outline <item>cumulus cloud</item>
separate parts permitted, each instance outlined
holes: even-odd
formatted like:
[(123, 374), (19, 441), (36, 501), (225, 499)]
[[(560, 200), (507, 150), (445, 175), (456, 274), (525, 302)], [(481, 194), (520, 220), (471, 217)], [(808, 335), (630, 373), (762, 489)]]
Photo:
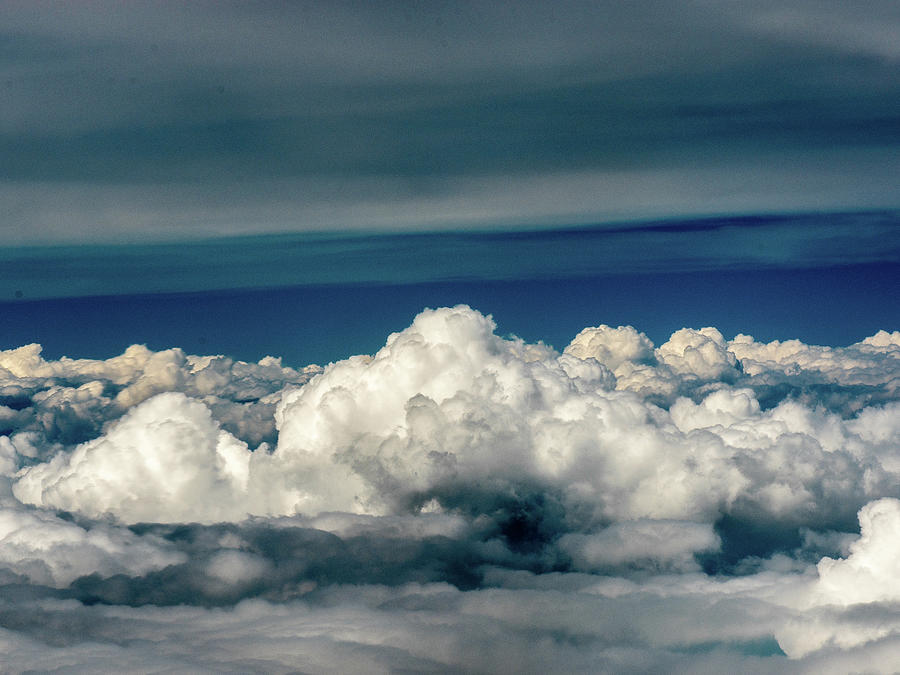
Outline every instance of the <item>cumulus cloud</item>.
[[(879, 461), (884, 423), (870, 433), (862, 429), (877, 413), (849, 420), (787, 399), (764, 411), (751, 387), (738, 387), (742, 366), (717, 329), (681, 330), (657, 350), (634, 329), (601, 327), (582, 332), (561, 356), (548, 348), (497, 337), (491, 319), (462, 306), (422, 312), (408, 329), (391, 335), (379, 353), (334, 363), (304, 385), (282, 388), (274, 413), (278, 444), (254, 451), (220, 425), (195, 395), (215, 385), (234, 391), (232, 378), (213, 369), (206, 379), (193, 378), (194, 397), (169, 392), (143, 401), (96, 439), (19, 472), (14, 491), (23, 502), (77, 511), (93, 517), (109, 514), (124, 522), (158, 522), (238, 520), (249, 515), (313, 515), (326, 511), (381, 515), (415, 512), (425, 506), (474, 513), (529, 499), (529, 494), (554, 494), (569, 529), (590, 529), (615, 521), (648, 518), (714, 521), (718, 515), (763, 512), (775, 519), (811, 518), (818, 525), (850, 518), (865, 501), (890, 494), (892, 464)], [(673, 382), (668, 409), (630, 389), (627, 367), (653, 369), (658, 379)], [(878, 358), (894, 358), (892, 341), (864, 346)], [(198, 374), (208, 373), (213, 361), (193, 360)], [(162, 372), (183, 374), (170, 355)]]
[(711, 524), (661, 520), (640, 520), (617, 523), (596, 534), (567, 534), (560, 538), (559, 547), (573, 557), (574, 568), (589, 571), (595, 571), (627, 564), (637, 566), (648, 563), (653, 566), (672, 567), (680, 570), (700, 569), (694, 554), (719, 549), (720, 542)]
[(25, 509), (6, 497), (0, 506), (0, 577), (7, 583), (21, 577), (31, 583), (56, 587), (66, 587), (79, 577), (90, 575), (105, 577), (121, 574), (138, 576), (186, 561), (185, 557), (166, 541), (152, 535), (138, 536), (128, 530), (101, 522), (85, 527), (60, 518), (52, 513)]
[(282, 366), (280, 358), (266, 357), (254, 364), (238, 361), (222, 356), (189, 356), (178, 348), (154, 352), (141, 345), (132, 345), (122, 355), (105, 360), (63, 358), (54, 362), (42, 358), (40, 345), (34, 344), (0, 352), (0, 431), (11, 438), (16, 434), (29, 434), (19, 437), (23, 455), (53, 457), (61, 448), (97, 438), (106, 426), (133, 407), (157, 394), (176, 391), (202, 400), (224, 427), (255, 447), (265, 440), (274, 440), (275, 425), (272, 413), (280, 392), (285, 386), (302, 384), (321, 369), (316, 365), (297, 370)]
[(171, 392), (154, 397), (131, 411), (102, 437), (81, 445), (70, 454), (60, 453), (49, 462), (26, 468), (13, 489), (16, 497), (26, 503), (44, 504), (97, 517), (112, 513), (129, 522), (164, 520), (209, 520), (213, 513), (223, 519), (235, 519), (244, 515), (239, 504), (235, 505), (231, 495), (246, 485), (251, 455), (245, 444), (217, 428), (208, 410), (203, 404), (180, 393)]
[[(0, 583), (17, 592), (0, 607), (1, 638), (22, 667), (54, 668), (86, 639), (105, 646), (75, 660), (94, 669), (115, 657), (136, 671), (158, 662), (124, 634), (147, 635), (178, 625), (166, 668), (202, 667), (265, 671), (299, 667), (356, 671), (373, 669), (591, 672), (600, 664), (612, 671), (820, 670), (825, 660), (889, 672), (900, 657), (895, 539), (900, 521), (900, 402), (895, 397), (900, 360), (900, 333), (881, 332), (845, 349), (724, 337), (716, 328), (681, 329), (659, 348), (635, 328), (600, 326), (583, 329), (563, 352), (496, 335), (492, 319), (465, 306), (424, 311), (373, 355), (359, 355), (319, 368), (292, 370), (271, 357), (256, 364), (133, 347), (114, 359), (45, 361), (36, 345), (2, 353), (0, 464), (8, 482), (0, 517)], [(242, 649), (265, 636), (274, 641), (269, 653)], [(55, 638), (39, 628), (49, 620), (70, 627)], [(861, 658), (863, 644), (882, 656), (877, 663)]]
[(604, 325), (583, 329), (565, 349), (565, 353), (573, 355), (581, 359), (593, 358), (614, 371), (625, 363), (655, 365), (656, 360), (652, 343), (646, 335), (629, 326), (612, 327)]
[(850, 546), (850, 555), (845, 559), (824, 558), (818, 563), (819, 581), (817, 587), (818, 600), (823, 603), (845, 605), (872, 602), (900, 602), (900, 589), (894, 582), (900, 573), (900, 499), (882, 499), (867, 504), (859, 511), (860, 539)]
[(874, 335), (846, 348), (841, 348), (806, 345), (798, 340), (778, 341), (767, 343), (758, 343), (750, 336), (740, 334), (728, 343), (728, 348), (741, 362), (746, 373), (752, 375), (779, 373), (786, 375), (796, 375), (802, 373), (817, 375), (839, 384), (886, 384), (895, 390), (900, 383), (900, 330), (890, 333), (882, 330)]

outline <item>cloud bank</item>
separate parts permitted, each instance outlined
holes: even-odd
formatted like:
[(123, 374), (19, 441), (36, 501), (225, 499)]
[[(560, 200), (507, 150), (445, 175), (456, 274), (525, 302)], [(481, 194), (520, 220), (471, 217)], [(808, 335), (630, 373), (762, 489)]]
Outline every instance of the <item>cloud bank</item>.
[(425, 310), (374, 354), (297, 370), (269, 357), (255, 364), (134, 346), (113, 360), (43, 359), (36, 344), (0, 353), (0, 566), (0, 638), (13, 670), (47, 670), (75, 663), (82, 669), (347, 672), (597, 672), (794, 672), (895, 671), (900, 665), (900, 587), (895, 584), (900, 502), (900, 332), (882, 332), (844, 348), (726, 337), (713, 327), (680, 329), (658, 347), (634, 327), (595, 326), (583, 329), (563, 351), (496, 335), (493, 319), (465, 306)]

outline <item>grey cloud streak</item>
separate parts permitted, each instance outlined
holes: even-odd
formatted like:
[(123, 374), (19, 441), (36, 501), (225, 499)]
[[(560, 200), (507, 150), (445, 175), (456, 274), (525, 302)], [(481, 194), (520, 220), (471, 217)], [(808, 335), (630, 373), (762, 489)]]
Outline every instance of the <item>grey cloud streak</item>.
[(492, 231), (404, 233), (302, 233), (124, 245), (11, 247), (0, 253), (0, 283), (10, 299), (19, 288), (26, 299), (289, 286), (317, 284), (384, 283), (403, 284), (455, 280), (467, 281), (569, 278), (599, 274), (625, 274), (762, 269), (798, 269), (869, 263), (893, 263), (900, 259), (900, 211), (850, 213), (817, 213), (611, 223), (593, 226)]
[(125, 670), (415, 672), (722, 672), (892, 672), (900, 662), (896, 575), (900, 458), (900, 333), (883, 331), (847, 348), (811, 346), (795, 341), (761, 343), (741, 334), (728, 341), (716, 328), (682, 329), (658, 347), (633, 327), (594, 326), (582, 330), (564, 351), (496, 336), (491, 319), (462, 306), (425, 311), (374, 354), (300, 371), (268, 357), (257, 364), (134, 347), (112, 360), (43, 360), (37, 345), (0, 352), (0, 587), (0, 633), (8, 669)]
[(212, 234), (364, 227), (485, 226), (506, 222), (553, 223), (633, 216), (804, 208), (896, 207), (897, 103), (896, 5), (872, 2), (865, 16), (849, 15), (838, 4), (698, 3), (641, 3), (379, 4), (327, 3), (238, 5), (7, 4), (2, 11), (6, 48), (0, 60), (6, 103), (0, 114), (0, 150), (6, 158), (1, 169), (9, 235), (29, 231), (33, 240)]

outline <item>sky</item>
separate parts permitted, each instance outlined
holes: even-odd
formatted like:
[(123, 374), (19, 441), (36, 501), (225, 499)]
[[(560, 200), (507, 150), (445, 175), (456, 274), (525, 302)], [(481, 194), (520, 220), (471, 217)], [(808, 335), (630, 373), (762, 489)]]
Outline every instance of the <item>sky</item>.
[(897, 208), (900, 81), (897, 77), (900, 11), (892, 0), (852, 5), (841, 2), (660, 2), (375, 3), (57, 3), (7, 2), (0, 10), (3, 105), (0, 115), (2, 235), (7, 244), (173, 239), (258, 233), (364, 229), (397, 230), (553, 226), (690, 215)]
[(655, 0), (524, 2), (3, 3), (0, 7), (0, 649), (8, 672), (513, 673), (887, 673), (900, 671), (900, 129), (900, 4), (893, 2)]

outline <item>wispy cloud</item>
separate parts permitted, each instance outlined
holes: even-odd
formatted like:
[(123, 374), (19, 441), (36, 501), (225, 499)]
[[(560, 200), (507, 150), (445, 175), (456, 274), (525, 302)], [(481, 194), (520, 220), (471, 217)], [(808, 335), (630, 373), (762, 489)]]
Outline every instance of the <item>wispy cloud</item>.
[(900, 257), (900, 231), (896, 212), (867, 212), (624, 222), (559, 229), (500, 230), (481, 232), (290, 234), (134, 245), (12, 247), (0, 252), (0, 280), (10, 299), (17, 288), (26, 299), (247, 288), (266, 288), (316, 284), (405, 284), (455, 280), (475, 281), (567, 278), (605, 274), (649, 274), (746, 269), (796, 269), (897, 261)]
[(382, 5), (345, 3), (292, 6), (230, 4), (138, 7), (116, 4), (6, 4), (1, 13), (6, 47), (0, 59), (5, 104), (0, 115), (6, 241), (120, 238), (366, 227), (492, 226), (498, 223), (559, 223), (624, 217), (792, 209), (896, 207), (898, 135), (894, 3), (869, 3), (864, 17), (835, 3), (606, 3), (564, 3)]

